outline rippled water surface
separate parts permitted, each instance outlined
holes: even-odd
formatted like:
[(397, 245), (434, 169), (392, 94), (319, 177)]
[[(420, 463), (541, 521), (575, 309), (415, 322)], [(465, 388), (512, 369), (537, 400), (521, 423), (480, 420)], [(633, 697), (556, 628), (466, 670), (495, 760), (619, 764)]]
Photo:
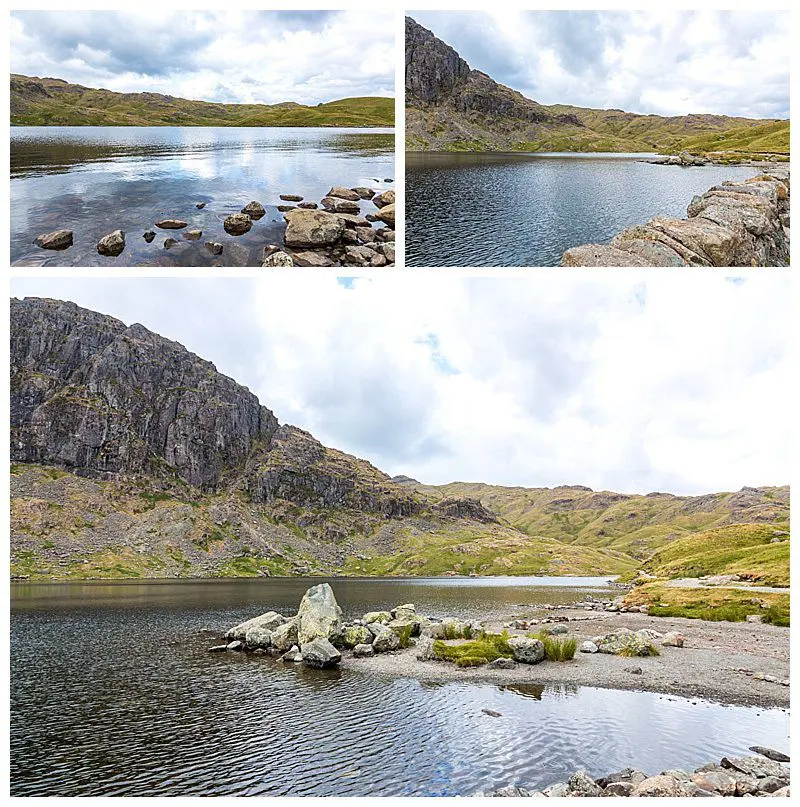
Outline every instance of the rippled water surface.
[[(212, 635), (242, 619), (271, 608), (292, 613), (304, 590), (319, 579), (61, 584), (16, 584), (12, 585), (11, 795), (465, 795), (510, 783), (542, 788), (583, 766), (596, 776), (631, 764), (650, 772), (676, 767), (692, 767), (759, 743), (788, 751), (788, 715), (785, 711), (729, 707), (648, 693), (621, 692), (583, 687), (502, 686), (452, 683), (427, 685), (412, 679), (392, 679), (344, 670), (315, 671), (254, 655), (207, 653)], [(537, 602), (565, 602), (607, 590), (600, 579), (496, 579), (330, 581), (347, 616), (412, 600), (422, 612), (473, 617), (508, 614)], [(484, 707), (503, 713), (499, 719), (482, 714)]]
[[(276, 208), (279, 194), (297, 194), (317, 203), (333, 185), (366, 186), (382, 191), (395, 186), (383, 180), (394, 179), (394, 134), (388, 129), (152, 127), (11, 127), (11, 261), (21, 265), (164, 266), (259, 265), (264, 244), (278, 242), (283, 218)], [(260, 201), (268, 211), (245, 236), (233, 237), (224, 232), (222, 220), (252, 200)], [(141, 236), (157, 219), (182, 218), (203, 231), (201, 242), (182, 242), (180, 232), (156, 230), (157, 238), (149, 245)], [(41, 250), (32, 243), (37, 235), (63, 228), (74, 230), (74, 246), (64, 251)], [(95, 249), (98, 239), (117, 228), (126, 232), (126, 250), (116, 258), (100, 256)], [(217, 240), (226, 246), (221, 257), (212, 256), (202, 245), (207, 240)], [(163, 249), (166, 237), (176, 237), (180, 244), (169, 250)], [(207, 206), (199, 211), (195, 204), (204, 202)]]
[(566, 249), (586, 243), (606, 243), (622, 229), (646, 221), (656, 215), (684, 217), (691, 198), (719, 182), (754, 176), (756, 169), (740, 166), (708, 166), (696, 167), (656, 166), (641, 160), (654, 155), (525, 155), (408, 153), (406, 157), (406, 263), (410, 266), (557, 266)]

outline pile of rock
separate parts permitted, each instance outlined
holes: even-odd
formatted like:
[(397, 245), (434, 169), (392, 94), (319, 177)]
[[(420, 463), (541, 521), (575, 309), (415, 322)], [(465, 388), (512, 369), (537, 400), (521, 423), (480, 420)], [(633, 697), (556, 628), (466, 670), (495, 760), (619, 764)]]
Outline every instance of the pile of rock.
[[(395, 191), (390, 189), (379, 193), (370, 188), (333, 186), (320, 203), (303, 201), (303, 197), (296, 194), (280, 194), (280, 200), (298, 203), (276, 205), (287, 223), (283, 246), (271, 243), (265, 246), (261, 265), (265, 267), (292, 266), (328, 267), (333, 266), (383, 267), (395, 265)], [(227, 234), (237, 237), (250, 232), (254, 223), (266, 215), (267, 210), (258, 200), (251, 200), (239, 211), (226, 216), (222, 225)], [(42, 249), (65, 250), (73, 245), (73, 230), (63, 229), (37, 236), (34, 243)], [(118, 257), (126, 248), (126, 233), (119, 229), (102, 237), (97, 244), (98, 254), (108, 257)], [(204, 234), (200, 228), (189, 228), (189, 221), (177, 218), (164, 218), (153, 225), (160, 230), (181, 231), (183, 241), (199, 241)], [(214, 257), (222, 254), (225, 245), (216, 241), (206, 241), (204, 246)], [(166, 238), (163, 243), (164, 249), (171, 249), (182, 242), (175, 238)], [(147, 243), (153, 243), (156, 231), (147, 230), (141, 235)], [(361, 203), (370, 203), (370, 212), (362, 213)], [(206, 203), (195, 204), (198, 210), (206, 208)], [(382, 226), (372, 227), (379, 222)]]
[(346, 623), (329, 583), (323, 583), (308, 589), (301, 601), (296, 615), (287, 617), (272, 610), (235, 626), (225, 633), (226, 643), (210, 647), (209, 652), (238, 651), (272, 655), (286, 662), (301, 662), (309, 667), (324, 668), (337, 666), (342, 660), (341, 650), (349, 650), (357, 657), (398, 650), (409, 645), (411, 637), (419, 637), (423, 631), (431, 630), (430, 636), (436, 634), (442, 624), (417, 613), (414, 604), (404, 604), (387, 611), (370, 612), (360, 618)]
[(694, 166), (701, 166), (705, 165), (709, 162), (708, 158), (697, 155), (693, 155), (686, 151), (682, 151), (679, 155), (675, 155), (648, 161), (649, 163), (659, 165)]
[(723, 757), (719, 764), (713, 763), (701, 766), (691, 773), (680, 770), (667, 770), (656, 776), (649, 776), (644, 772), (630, 768), (595, 779), (583, 771), (578, 771), (565, 782), (556, 783), (540, 791), (511, 786), (485, 793), (475, 794), (480, 796), (521, 797), (539, 796), (558, 797), (630, 796), (637, 797), (751, 796), (789, 796), (789, 769), (780, 763), (790, 761), (787, 755), (771, 749), (753, 746), (751, 750), (762, 756), (746, 757)]
[(693, 198), (687, 209), (688, 219), (657, 217), (645, 224), (629, 228), (615, 236), (608, 245), (589, 244), (568, 249), (562, 257), (561, 266), (594, 266), (617, 267), (640, 266), (721, 266), (726, 267), (787, 266), (789, 261), (790, 229), (790, 187), (789, 172), (776, 169), (741, 182), (724, 182)]

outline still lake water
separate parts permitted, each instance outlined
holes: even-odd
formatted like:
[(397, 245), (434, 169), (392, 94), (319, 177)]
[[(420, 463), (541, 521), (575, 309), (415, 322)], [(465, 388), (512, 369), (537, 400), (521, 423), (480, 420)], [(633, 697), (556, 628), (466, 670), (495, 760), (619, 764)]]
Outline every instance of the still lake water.
[[(11, 262), (17, 265), (85, 266), (165, 266), (260, 265), (264, 244), (281, 242), (283, 219), (277, 208), (280, 194), (297, 194), (318, 203), (332, 185), (365, 186), (381, 191), (394, 187), (394, 159), (394, 132), (390, 129), (158, 127), (11, 127)], [(268, 211), (243, 237), (226, 234), (221, 223), (228, 214), (238, 211), (251, 200), (260, 201)], [(32, 243), (37, 235), (63, 228), (74, 230), (74, 245), (65, 251), (42, 250)], [(116, 258), (99, 256), (95, 247), (99, 238), (117, 228), (126, 232), (126, 249)], [(181, 241), (181, 231), (158, 230), (152, 226), (160, 218), (181, 218), (204, 232), (199, 242)], [(207, 239), (224, 243), (223, 255), (213, 257), (203, 245)], [(147, 229), (155, 229), (157, 237), (150, 245), (141, 236)], [(168, 236), (181, 242), (168, 251), (163, 246)], [(363, 203), (363, 212), (375, 212), (371, 203)], [(204, 202), (207, 206), (199, 211), (195, 204)]]
[(586, 243), (605, 243), (626, 227), (645, 222), (657, 214), (682, 218), (692, 197), (723, 181), (741, 179), (758, 174), (757, 169), (741, 166), (676, 167), (654, 165), (640, 161), (656, 155), (548, 154), (535, 155), (410, 153), (406, 155), (406, 266), (557, 266), (566, 249)]
[[(293, 614), (306, 587), (322, 581), (315, 579), (42, 584), (12, 584), (11, 651), (11, 795), (464, 795), (507, 784), (544, 787), (583, 767), (598, 776), (631, 764), (653, 773), (669, 768), (696, 766), (757, 744), (788, 750), (788, 711), (724, 706), (651, 693), (604, 690), (590, 687), (429, 683), (337, 670), (310, 670), (262, 656), (207, 653), (214, 636), (236, 622), (270, 609)], [(603, 579), (494, 578), (441, 580), (330, 580), (346, 617), (411, 601), (424, 613), (475, 618), (511, 615), (539, 602), (564, 603), (609, 592)], [(482, 714), (484, 707), (502, 712), (502, 719)]]

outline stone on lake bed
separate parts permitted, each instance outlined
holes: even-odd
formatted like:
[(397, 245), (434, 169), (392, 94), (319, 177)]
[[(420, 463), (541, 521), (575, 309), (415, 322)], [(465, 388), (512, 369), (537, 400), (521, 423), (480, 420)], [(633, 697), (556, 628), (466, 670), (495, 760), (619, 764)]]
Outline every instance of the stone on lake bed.
[(206, 202), (200, 202), (195, 205), (195, 207), (199, 210), (203, 209), (206, 206)]
[(223, 223), (224, 230), (232, 235), (241, 235), (249, 231), (252, 226), (252, 220), (250, 216), (245, 213), (235, 213), (226, 217)]
[(149, 230), (144, 232), (142, 236), (147, 243), (151, 243), (155, 238), (156, 234), (153, 230)]
[(48, 233), (38, 235), (35, 240), (35, 244), (43, 249), (60, 250), (70, 247), (73, 243), (73, 230), (61, 229)]
[(303, 662), (306, 666), (320, 669), (332, 667), (338, 665), (341, 660), (341, 654), (328, 639), (317, 637), (308, 642), (301, 644), (300, 648)]
[(176, 239), (172, 238), (167, 238), (164, 242), (164, 248), (168, 250), (179, 243)]
[(210, 253), (214, 255), (218, 255), (222, 254), (223, 250), (223, 245), (218, 242), (212, 242), (210, 241), (205, 243), (205, 247)]
[(202, 236), (202, 230), (198, 229), (191, 229), (193, 230), (188, 230), (183, 233), (182, 237), (187, 240), (199, 240)]
[(350, 201), (357, 201), (361, 199), (361, 195), (358, 191), (341, 186), (333, 186), (328, 193), (327, 196)]
[(178, 219), (165, 219), (155, 222), (155, 226), (161, 229), (182, 229), (188, 226), (188, 222)]
[(301, 267), (330, 267), (335, 265), (333, 259), (323, 251), (317, 250), (301, 250), (293, 252), (290, 257), (294, 265)]
[(257, 201), (251, 201), (241, 209), (241, 213), (249, 215), (253, 219), (258, 219), (262, 217), (266, 214), (265, 208)]
[(97, 244), (97, 252), (102, 255), (115, 257), (122, 253), (125, 247), (125, 233), (119, 229), (102, 237)]

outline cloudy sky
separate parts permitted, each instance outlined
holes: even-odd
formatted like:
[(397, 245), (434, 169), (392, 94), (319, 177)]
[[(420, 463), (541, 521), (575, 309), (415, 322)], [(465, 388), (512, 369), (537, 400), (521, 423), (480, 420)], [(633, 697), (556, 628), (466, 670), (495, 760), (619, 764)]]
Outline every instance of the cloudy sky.
[(788, 484), (790, 463), (789, 428), (794, 375), (789, 352), (790, 297), (786, 277), (754, 273), (743, 283), (694, 273), (639, 281), (618, 277), (593, 280), (585, 275), (490, 279), (411, 277), (339, 281), (329, 276), (250, 279), (29, 278), (12, 280), (12, 294), (57, 297), (145, 326), (188, 347), (255, 392), (280, 420), (306, 428), (325, 443), (366, 458), (390, 474), (407, 474), (425, 482), (476, 481), (529, 486), (576, 484), (627, 492), (665, 491), (691, 493), (738, 489), (744, 485)]
[(69, 82), (123, 92), (153, 91), (191, 99), (235, 103), (274, 103), (289, 101), (313, 104), (352, 96), (394, 96), (394, 14), (374, 8), (364, 11), (158, 11), (148, 8), (140, 12), (52, 11), (13, 12), (11, 16), (11, 71), (25, 75), (60, 78)]
[(667, 4), (659, 11), (574, 11), (410, 12), (412, 17), (458, 51), (470, 65), (542, 104), (564, 103), (595, 108), (618, 108), (630, 112), (665, 115), (711, 113), (760, 118), (789, 118), (790, 13), (765, 10), (746, 12), (673, 10)]

